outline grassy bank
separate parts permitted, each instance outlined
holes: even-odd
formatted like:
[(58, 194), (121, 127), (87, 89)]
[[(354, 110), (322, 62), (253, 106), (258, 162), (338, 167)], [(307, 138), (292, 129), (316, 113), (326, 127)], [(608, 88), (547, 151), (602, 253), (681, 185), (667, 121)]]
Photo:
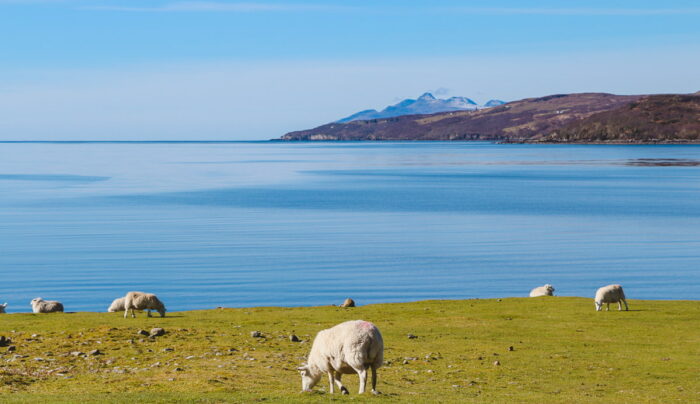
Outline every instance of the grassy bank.
[[(171, 313), (165, 318), (123, 319), (119, 313), (25, 314), (0, 315), (0, 334), (11, 338), (16, 351), (0, 348), (0, 402), (249, 402), (253, 401), (296, 402), (361, 401), (460, 402), (700, 402), (700, 301), (630, 301), (631, 312), (595, 312), (592, 299), (555, 297), (493, 300), (436, 301), (372, 305), (347, 309), (333, 307), (228, 309)], [(357, 396), (357, 376), (343, 378), (351, 396), (328, 395), (325, 377), (313, 393), (300, 393), (300, 378), (296, 369), (310, 349), (310, 341), (317, 331), (345, 320), (361, 318), (376, 323), (385, 338), (385, 366), (379, 370), (379, 396)], [(154, 338), (137, 335), (137, 330), (163, 326), (167, 334)], [(288, 337), (292, 332), (304, 341), (292, 343)], [(263, 338), (251, 338), (251, 331), (261, 331)]]

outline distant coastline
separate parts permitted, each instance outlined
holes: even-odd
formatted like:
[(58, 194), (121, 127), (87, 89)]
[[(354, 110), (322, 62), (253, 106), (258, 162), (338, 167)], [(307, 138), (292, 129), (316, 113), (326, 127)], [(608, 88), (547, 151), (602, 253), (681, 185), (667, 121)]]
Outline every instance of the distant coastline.
[(700, 92), (692, 94), (640, 95), (618, 95), (603, 93), (560, 94), (543, 97), (525, 99), (486, 109), (443, 112), (432, 114), (398, 116), (389, 118), (353, 121), (345, 123), (333, 122), (312, 129), (290, 132), (276, 140), (290, 141), (489, 141), (501, 143), (630, 144), (700, 144)]

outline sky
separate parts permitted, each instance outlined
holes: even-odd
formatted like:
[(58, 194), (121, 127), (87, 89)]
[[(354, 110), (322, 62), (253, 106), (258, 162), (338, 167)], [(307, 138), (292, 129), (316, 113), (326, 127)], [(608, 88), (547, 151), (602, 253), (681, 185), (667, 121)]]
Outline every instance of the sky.
[(700, 91), (700, 3), (696, 1), (590, 1), (463, 0), (285, 1), (53, 0), (0, 0), (0, 140), (259, 140), (279, 137), (289, 131), (314, 127), (368, 108), (380, 109), (405, 98), (415, 98), (427, 90), (446, 96), (467, 96), (482, 104), (492, 98), (508, 101), (557, 93), (606, 92), (622, 94), (685, 93)]

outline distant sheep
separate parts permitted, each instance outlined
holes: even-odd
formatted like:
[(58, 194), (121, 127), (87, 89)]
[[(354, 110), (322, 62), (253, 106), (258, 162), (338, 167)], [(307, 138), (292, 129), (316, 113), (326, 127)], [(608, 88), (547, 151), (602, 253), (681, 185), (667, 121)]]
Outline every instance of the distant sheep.
[(380, 332), (374, 324), (360, 320), (345, 322), (328, 329), (320, 331), (314, 340), (308, 359), (308, 363), (298, 368), (302, 377), (302, 391), (310, 391), (319, 381), (324, 374), (328, 374), (330, 386), (330, 393), (334, 393), (334, 384), (338, 387), (343, 394), (348, 394), (348, 390), (341, 383), (342, 374), (358, 373), (360, 379), (359, 388), (360, 395), (365, 392), (368, 368), (372, 369), (372, 394), (379, 394), (376, 390), (377, 370), (383, 363), (383, 340)]
[(124, 309), (125, 311), (124, 318), (127, 318), (129, 310), (131, 311), (132, 318), (135, 318), (134, 310), (147, 310), (148, 317), (151, 317), (151, 310), (155, 310), (160, 313), (161, 317), (165, 316), (166, 309), (163, 303), (158, 298), (155, 294), (139, 292), (131, 291), (133, 292), (128, 292), (124, 299)]
[(30, 303), (32, 307), (33, 313), (42, 313), (63, 312), (64, 310), (63, 304), (57, 301), (47, 301), (39, 297), (34, 299)]
[(596, 311), (601, 311), (603, 304), (607, 304), (607, 311), (609, 311), (609, 307), (610, 303), (618, 303), (619, 310), (622, 310), (622, 303), (626, 304), (625, 305), (625, 310), (629, 310), (627, 304), (625, 295), (621, 285), (614, 284), (602, 287), (597, 290), (595, 297), (595, 301)]
[(544, 286), (540, 286), (533, 289), (531, 291), (529, 295), (530, 297), (549, 296), (553, 296), (553, 293), (555, 290), (553, 286), (549, 284), (545, 284)]
[(111, 304), (108, 309), (108, 312), (119, 312), (125, 310), (125, 297), (121, 297), (114, 300)]
[(5, 310), (8, 304), (6, 303), (0, 305), (0, 314), (4, 314), (5, 312)]

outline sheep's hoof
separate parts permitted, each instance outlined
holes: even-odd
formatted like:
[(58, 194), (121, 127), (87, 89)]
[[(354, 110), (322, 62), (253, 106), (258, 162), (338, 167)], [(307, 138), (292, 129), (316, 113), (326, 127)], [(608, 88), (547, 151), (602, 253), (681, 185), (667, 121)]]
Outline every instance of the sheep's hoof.
[(346, 387), (343, 386), (341, 389), (341, 393), (344, 395), (348, 395), (349, 393), (349, 392)]
[(378, 391), (374, 390), (371, 391), (373, 395), (381, 395), (382, 393)]

